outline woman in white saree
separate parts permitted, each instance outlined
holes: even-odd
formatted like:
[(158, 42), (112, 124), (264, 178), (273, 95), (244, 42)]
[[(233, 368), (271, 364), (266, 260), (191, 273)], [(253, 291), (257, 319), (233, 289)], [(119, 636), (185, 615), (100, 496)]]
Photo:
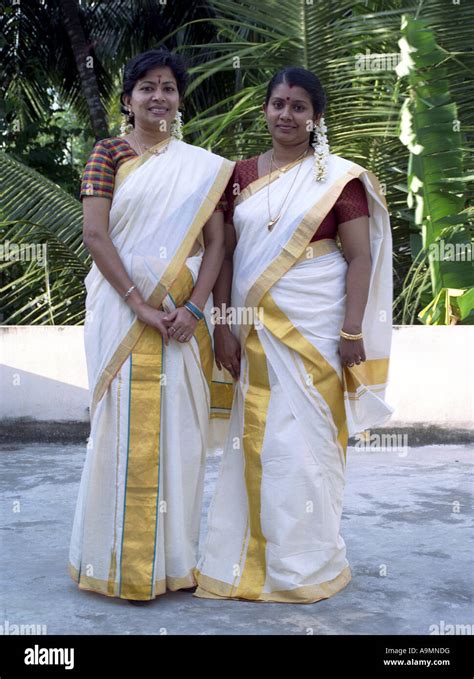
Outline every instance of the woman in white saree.
[(122, 101), (134, 129), (124, 137), (99, 141), (86, 167), (82, 189), (84, 209), (84, 241), (95, 261), (87, 278), (85, 341), (91, 400), (91, 433), (77, 502), (70, 547), (69, 572), (80, 588), (135, 602), (149, 601), (168, 590), (186, 589), (194, 587), (193, 570), (196, 564), (209, 416), (213, 353), (209, 331), (210, 295), (224, 256), (223, 216), (215, 209), (232, 172), (233, 162), (180, 141), (178, 105), (185, 89), (186, 75), (181, 59), (165, 50), (153, 50), (136, 57), (126, 66)]
[[(237, 163), (231, 189), (234, 195), (233, 227), (226, 224), (227, 257), (214, 290), (214, 304), (219, 307), (231, 305), (239, 325), (215, 325), (216, 362), (230, 371), (236, 380), (229, 434), (209, 515), (204, 551), (195, 572), (198, 585), (195, 596), (206, 598), (227, 598), (274, 602), (311, 603), (334, 595), (348, 584), (352, 576), (340, 530), (348, 436), (385, 422), (393, 410), (384, 400), (391, 338), (392, 273), (390, 224), (385, 200), (376, 177), (359, 165), (328, 152), (322, 115), (326, 98), (317, 77), (301, 68), (291, 68), (277, 74), (269, 85), (264, 109), (274, 148), (259, 157)], [(343, 200), (355, 179), (368, 209), (365, 214)], [(333, 215), (341, 217), (331, 233)], [(335, 241), (336, 228), (342, 247)], [(315, 134), (315, 152), (310, 146)]]

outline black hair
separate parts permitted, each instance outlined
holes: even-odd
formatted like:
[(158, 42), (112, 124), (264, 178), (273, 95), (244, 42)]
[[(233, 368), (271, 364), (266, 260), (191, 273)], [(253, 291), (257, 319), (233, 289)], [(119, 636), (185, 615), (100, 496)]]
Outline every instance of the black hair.
[[(318, 77), (310, 71), (300, 67), (287, 67), (275, 74), (270, 81), (267, 88), (265, 103), (267, 106), (274, 89), (281, 84), (287, 84), (290, 86), (298, 86), (304, 89), (308, 94), (314, 109), (314, 115), (316, 116), (320, 113), (324, 113), (326, 106), (326, 95), (324, 90)], [(312, 144), (315, 138), (315, 132), (311, 130), (310, 134), (309, 143)]]
[[(161, 47), (144, 52), (137, 55), (127, 62), (125, 66), (120, 101), (121, 105), (120, 109), (123, 114), (128, 115), (128, 110), (125, 106), (123, 97), (126, 95), (130, 97), (137, 82), (146, 75), (147, 72), (154, 68), (161, 67), (169, 67), (175, 77), (180, 100), (184, 95), (188, 81), (188, 76), (185, 63), (181, 56), (170, 52), (166, 47)], [(129, 118), (133, 124), (133, 114)]]

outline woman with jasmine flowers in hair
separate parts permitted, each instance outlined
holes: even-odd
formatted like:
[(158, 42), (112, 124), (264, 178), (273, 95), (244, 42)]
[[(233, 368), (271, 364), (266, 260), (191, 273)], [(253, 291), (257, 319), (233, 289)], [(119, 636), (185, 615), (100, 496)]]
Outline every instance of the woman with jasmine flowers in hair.
[(261, 155), (237, 163), (227, 191), (226, 259), (214, 289), (214, 304), (248, 312), (249, 321), (238, 326), (216, 325), (214, 335), (217, 364), (228, 369), (236, 381), (229, 434), (210, 511), (205, 549), (195, 572), (198, 585), (195, 596), (206, 598), (228, 598), (275, 602), (310, 603), (332, 596), (349, 584), (351, 573), (340, 531), (348, 436), (385, 422), (393, 410), (384, 400), (391, 338), (392, 272), (391, 234), (386, 204), (376, 177), (359, 165), (329, 152), (324, 122), (325, 96), (317, 76), (302, 68), (288, 68), (276, 74), (269, 84), (264, 109), (273, 147)]
[(194, 587), (193, 569), (196, 565), (210, 402), (210, 385), (213, 363), (209, 320), (212, 303), (209, 298), (224, 257), (223, 215), (217, 206), (235, 165), (219, 156), (181, 141), (179, 106), (185, 91), (187, 76), (182, 59), (162, 48), (138, 55), (126, 65), (121, 100), (129, 124), (124, 136), (105, 139), (96, 144), (85, 169), (81, 192), (84, 214), (84, 242), (95, 261), (85, 281), (87, 287), (85, 340), (90, 392), (91, 431), (72, 531), (69, 572), (80, 588), (138, 603), (148, 601), (167, 591)]

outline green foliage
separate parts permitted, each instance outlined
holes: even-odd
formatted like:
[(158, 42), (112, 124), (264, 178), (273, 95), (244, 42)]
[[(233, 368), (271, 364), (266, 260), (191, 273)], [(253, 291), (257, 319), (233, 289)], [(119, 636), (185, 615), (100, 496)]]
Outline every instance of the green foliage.
[(83, 282), (91, 263), (82, 243), (82, 212), (80, 202), (34, 170), (25, 166), (4, 153), (0, 153), (0, 183), (2, 194), (0, 217), (0, 239), (2, 256), (0, 262), (0, 312), (3, 324), (76, 324), (83, 321), (84, 315), (85, 288)]
[[(395, 323), (470, 321), (470, 295), (451, 291), (468, 290), (460, 261), (436, 264), (430, 245), (444, 239), (448, 242), (466, 241), (472, 198), (472, 141), (473, 125), (472, 68), (474, 36), (474, 3), (433, 0), (342, 0), (335, 2), (296, 0), (207, 0), (200, 3), (177, 2), (162, 4), (154, 0), (95, 0), (78, 3), (81, 23), (93, 61), (101, 106), (107, 111), (110, 134), (118, 134), (121, 119), (118, 104), (123, 63), (136, 53), (163, 43), (186, 56), (192, 78), (184, 103), (185, 139), (236, 160), (266, 151), (271, 142), (261, 110), (267, 83), (277, 69), (298, 64), (318, 74), (329, 98), (325, 118), (332, 151), (372, 169), (384, 187), (391, 215), (394, 249)], [(81, 209), (77, 199), (80, 174), (94, 141), (89, 116), (91, 107), (77, 72), (74, 55), (56, 0), (21, 4), (21, 9), (9, 6), (0, 20), (3, 110), (3, 172), (2, 237), (16, 243), (48, 243), (48, 265), (6, 261), (2, 263), (3, 314), (5, 323), (76, 323), (83, 321), (84, 276), (90, 263), (81, 241)], [(403, 15), (406, 45), (422, 47), (408, 76), (399, 76), (387, 55), (398, 55)], [(426, 155), (408, 152), (404, 143), (424, 145)], [(446, 132), (455, 117), (461, 128)], [(403, 59), (414, 59), (407, 50)]]
[[(434, 34), (427, 22), (404, 16), (402, 21), (400, 45), (402, 58), (397, 68), (399, 75), (407, 78), (409, 85), (407, 97), (402, 106), (400, 120), (400, 138), (410, 153), (408, 172), (409, 206), (414, 208), (415, 222), (420, 234), (412, 238), (412, 255), (415, 260), (408, 274), (408, 283), (411, 278), (421, 283), (415, 295), (404, 292), (404, 319), (412, 317), (419, 307), (415, 301), (426, 302), (426, 307), (417, 314), (424, 323), (441, 324), (463, 321), (469, 323), (474, 321), (473, 307), (468, 308), (468, 301), (472, 300), (473, 264), (465, 255), (469, 253), (472, 233), (468, 227), (469, 210), (464, 210), (465, 199), (464, 194), (466, 183), (474, 177), (464, 175), (464, 153), (458, 109), (451, 96), (448, 69), (445, 64), (446, 54), (436, 43)], [(420, 280), (419, 259), (424, 262), (423, 275)]]

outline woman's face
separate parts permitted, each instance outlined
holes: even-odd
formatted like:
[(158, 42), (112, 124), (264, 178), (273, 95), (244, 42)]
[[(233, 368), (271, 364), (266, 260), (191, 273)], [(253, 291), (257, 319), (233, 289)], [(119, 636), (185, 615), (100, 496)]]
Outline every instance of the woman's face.
[(134, 86), (131, 96), (125, 96), (123, 101), (129, 106), (135, 117), (135, 126), (157, 129), (162, 132), (169, 131), (171, 123), (175, 117), (180, 102), (176, 79), (170, 67), (158, 67), (148, 71)]
[(267, 105), (263, 106), (269, 131), (274, 139), (283, 145), (296, 145), (309, 140), (310, 128), (310, 123), (319, 121), (321, 114), (315, 115), (313, 106), (308, 92), (300, 86), (289, 86), (286, 82), (274, 87)]

